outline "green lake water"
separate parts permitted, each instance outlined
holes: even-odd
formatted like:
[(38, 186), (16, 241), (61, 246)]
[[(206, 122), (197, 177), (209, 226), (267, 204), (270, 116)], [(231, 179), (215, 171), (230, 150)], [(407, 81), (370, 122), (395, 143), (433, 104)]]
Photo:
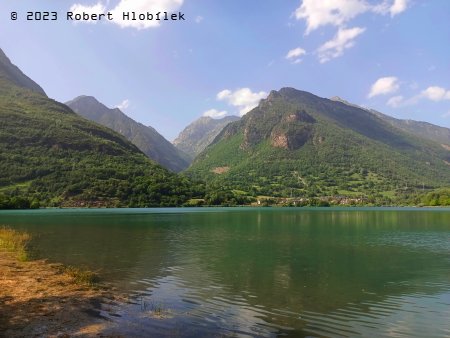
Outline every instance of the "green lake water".
[[(202, 209), (129, 209), (0, 211), (0, 223), (33, 233), (33, 247), (38, 256), (66, 264), (85, 266), (98, 271), (102, 278), (130, 296), (130, 302), (118, 306), (110, 317), (115, 329), (125, 336), (216, 337), (228, 336), (245, 337), (359, 336), (372, 337), (450, 337), (450, 209), (316, 208), (206, 208)], [(162, 319), (151, 314), (162, 313)]]

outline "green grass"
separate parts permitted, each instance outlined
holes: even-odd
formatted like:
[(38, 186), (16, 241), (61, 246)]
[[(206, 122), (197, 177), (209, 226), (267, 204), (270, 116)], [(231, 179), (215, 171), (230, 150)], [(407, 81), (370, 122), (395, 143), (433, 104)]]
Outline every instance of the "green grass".
[(18, 260), (23, 261), (27, 261), (29, 258), (29, 254), (27, 250), (29, 243), (31, 239), (31, 235), (25, 232), (20, 232), (5, 226), (1, 226), (0, 229), (0, 249), (7, 252), (11, 252), (15, 254)]
[[(0, 251), (13, 253), (19, 261), (25, 262), (30, 260), (29, 244), (32, 238), (30, 234), (26, 232), (18, 231), (6, 226), (0, 226)], [(68, 266), (60, 265), (58, 268), (59, 272), (70, 276), (76, 284), (85, 285), (91, 287), (95, 285), (99, 282), (99, 278), (98, 274), (87, 269), (73, 266)]]
[(344, 190), (338, 190), (339, 195), (352, 197), (357, 196), (361, 196), (361, 193), (352, 191)]
[(8, 186), (2, 187), (0, 187), (0, 193), (3, 192), (11, 191), (16, 190), (23, 191), (27, 190), (30, 186), (31, 185), (31, 181), (26, 182), (20, 183), (19, 183)]
[(382, 195), (389, 198), (394, 198), (395, 196), (395, 191), (391, 190), (392, 191), (387, 191), (381, 192)]

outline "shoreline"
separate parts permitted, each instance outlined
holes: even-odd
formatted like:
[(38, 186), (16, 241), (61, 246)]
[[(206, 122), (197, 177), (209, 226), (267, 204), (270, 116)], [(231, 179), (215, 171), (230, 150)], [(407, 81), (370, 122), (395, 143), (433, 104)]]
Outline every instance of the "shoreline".
[(195, 207), (191, 206), (169, 207), (142, 207), (138, 208), (126, 207), (42, 207), (34, 209), (0, 209), (0, 212), (17, 212), (28, 211), (32, 212), (41, 211), (52, 211), (59, 210), (63, 211), (92, 210), (171, 210), (175, 209), (182, 210), (199, 210), (222, 209), (243, 209), (247, 210), (254, 209), (272, 209), (295, 210), (344, 210), (367, 209), (379, 209), (418, 210), (445, 210), (450, 209), (450, 205), (440, 206), (414, 205), (388, 205), (384, 206), (366, 205), (341, 205), (319, 206), (296, 206), (274, 205), (263, 206), (249, 205), (238, 205), (234, 206), (207, 206)]
[(111, 290), (101, 287), (94, 287), (76, 282), (74, 277), (67, 273), (62, 264), (49, 264), (46, 260), (24, 261), (19, 261), (13, 252), (0, 251), (0, 337), (29, 337), (34, 336), (57, 337), (70, 337), (111, 336), (104, 333), (110, 325), (110, 320), (102, 313), (113, 312), (118, 300), (118, 296), (114, 295)]

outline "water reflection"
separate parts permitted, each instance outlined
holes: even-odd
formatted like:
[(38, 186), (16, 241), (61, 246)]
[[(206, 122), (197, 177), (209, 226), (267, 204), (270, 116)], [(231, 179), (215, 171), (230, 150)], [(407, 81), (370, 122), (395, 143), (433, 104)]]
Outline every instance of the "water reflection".
[(174, 210), (81, 211), (22, 213), (0, 213), (0, 222), (27, 229), (37, 235), (34, 243), (41, 255), (68, 264), (83, 264), (101, 271), (102, 275), (130, 295), (133, 303), (123, 305), (114, 321), (125, 335), (148, 335), (196, 337), (219, 333), (242, 336), (275, 336), (281, 334), (292, 336), (447, 336), (450, 332), (449, 316), (450, 308), (450, 214), (449, 210), (427, 211), (370, 210), (246, 209), (178, 209)]

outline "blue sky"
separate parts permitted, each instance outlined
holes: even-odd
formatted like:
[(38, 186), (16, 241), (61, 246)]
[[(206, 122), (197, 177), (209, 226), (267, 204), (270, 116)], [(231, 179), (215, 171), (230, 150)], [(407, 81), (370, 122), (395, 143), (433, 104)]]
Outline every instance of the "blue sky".
[[(154, 127), (171, 141), (188, 124), (202, 115), (244, 114), (272, 90), (288, 86), (307, 91), (323, 97), (339, 96), (351, 102), (372, 108), (399, 118), (423, 120), (450, 128), (450, 1), (446, 0), (281, 0), (20, 0), (1, 0), (0, 5), (0, 46), (15, 64), (42, 86), (50, 97), (65, 102), (79, 95), (91, 95), (110, 107), (120, 106), (124, 112), (136, 120)], [(117, 19), (123, 10), (142, 12), (185, 12), (185, 21), (156, 23), (150, 22), (124, 22)], [(65, 12), (70, 11), (79, 12), (112, 12), (116, 20), (84, 23), (66, 22)], [(25, 21), (26, 11), (58, 11), (58, 21)], [(12, 10), (18, 13), (18, 21), (10, 20)]]

